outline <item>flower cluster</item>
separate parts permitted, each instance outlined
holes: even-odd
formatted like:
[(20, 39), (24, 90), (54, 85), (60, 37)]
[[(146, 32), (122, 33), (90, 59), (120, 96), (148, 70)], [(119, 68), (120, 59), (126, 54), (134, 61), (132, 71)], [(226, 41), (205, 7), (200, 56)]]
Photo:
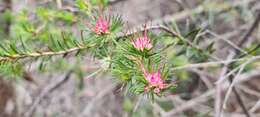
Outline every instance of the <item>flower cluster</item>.
[(152, 72), (150, 73), (146, 71), (144, 71), (144, 75), (146, 80), (148, 81), (148, 85), (146, 87), (145, 85), (144, 91), (147, 92), (148, 92), (152, 89), (154, 89), (153, 92), (156, 93), (160, 93), (161, 90), (165, 88), (166, 85), (162, 79), (161, 76), (160, 70), (156, 71), (158, 72)]
[[(144, 88), (144, 92), (150, 92), (151, 90), (155, 93), (157, 94), (161, 92), (162, 90), (166, 88), (166, 85), (164, 81), (161, 76), (161, 72), (159, 68), (159, 70), (155, 72), (155, 71), (150, 72), (145, 69), (143, 63), (139, 61), (140, 62), (139, 64), (141, 67), (143, 74), (143, 75), (145, 79), (148, 83)], [(144, 27), (145, 29), (142, 36), (138, 37), (139, 38), (133, 39), (131, 40), (131, 44), (132, 44), (134, 48), (142, 52), (144, 52), (145, 48), (146, 50), (150, 50), (153, 46), (151, 40), (147, 35), (147, 31), (146, 27)]]
[(105, 20), (101, 17), (100, 16), (96, 23), (95, 27), (94, 31), (95, 29), (96, 34), (107, 34), (109, 31), (109, 21), (107, 20)]
[(151, 41), (149, 37), (147, 35), (147, 30), (145, 30), (143, 36), (139, 37), (136, 39), (132, 39), (131, 44), (138, 50), (144, 51), (143, 50), (145, 49), (150, 50), (152, 47)]
[[(138, 65), (141, 69), (144, 80), (146, 80), (145, 86), (143, 90), (144, 93), (152, 92), (156, 94), (159, 94), (168, 87), (168, 85), (162, 77), (161, 74), (163, 71), (160, 70), (160, 68), (156, 71), (152, 70), (150, 71), (146, 69), (144, 64), (145, 64), (144, 59), (148, 59), (150, 60), (152, 58), (146, 58), (147, 56), (144, 58), (141, 57), (140, 60), (138, 57), (133, 59), (130, 59), (138, 63)], [(153, 51), (149, 51), (153, 48), (153, 45), (152, 40), (148, 37), (147, 32), (146, 25), (142, 34), (143, 35), (134, 36), (134, 38), (131, 38), (130, 42), (129, 43), (134, 49), (139, 51), (138, 54), (143, 56), (144, 55), (139, 53), (149, 53)], [(99, 17), (93, 26), (92, 31), (98, 35), (108, 34), (109, 32), (110, 25), (109, 24), (109, 19), (107, 20), (101, 17)], [(157, 63), (153, 63), (153, 65), (150, 64), (147, 66), (153, 66)], [(117, 62), (121, 64), (118, 66), (124, 65), (122, 62)], [(148, 54), (143, 54), (146, 55), (150, 55)], [(126, 48), (124, 51), (127, 50)], [(124, 67), (125, 66), (121, 67), (124, 68)]]
[(106, 19), (100, 16), (99, 18), (98, 16), (98, 18), (94, 25), (91, 25), (91, 27), (92, 31), (98, 35), (107, 34), (109, 33), (109, 19), (110, 18)]

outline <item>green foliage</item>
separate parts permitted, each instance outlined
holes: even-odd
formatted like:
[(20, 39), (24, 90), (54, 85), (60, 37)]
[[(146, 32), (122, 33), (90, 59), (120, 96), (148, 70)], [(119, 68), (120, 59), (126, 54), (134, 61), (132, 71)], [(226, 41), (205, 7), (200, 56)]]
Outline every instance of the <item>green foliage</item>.
[(92, 4), (97, 5), (102, 5), (102, 7), (106, 7), (108, 4), (109, 0), (90, 0)]
[(0, 66), (0, 71), (1, 75), (6, 76), (7, 78), (11, 77), (10, 78), (14, 77), (12, 78), (19, 78), (16, 76), (18, 76), (22, 75), (23, 71), (21, 68), (22, 68), (22, 64), (18, 63), (13, 63), (5, 62), (7, 63), (3, 62), (2, 62)]
[(88, 3), (84, 0), (76, 0), (76, 3), (75, 3), (78, 8), (82, 10), (88, 10), (89, 6), (90, 7)]
[[(25, 64), (30, 64), (37, 63), (39, 72), (54, 71), (60, 71), (74, 69), (79, 81), (79, 89), (83, 88), (82, 79), (84, 75), (79, 68), (81, 59), (79, 58), (90, 52), (93, 57), (104, 61), (103, 70), (111, 72), (117, 81), (124, 84), (126, 91), (135, 94), (143, 94), (147, 97), (153, 99), (157, 96), (163, 96), (168, 90), (173, 91), (176, 89), (176, 84), (172, 82), (177, 78), (182, 80), (190, 78), (186, 70), (175, 71), (171, 71), (170, 68), (186, 65), (190, 63), (205, 61), (213, 51), (213, 43), (211, 43), (203, 50), (193, 45), (198, 45), (201, 41), (200, 35), (202, 29), (196, 29), (189, 32), (183, 37), (178, 26), (174, 21), (172, 27), (178, 35), (174, 37), (162, 31), (158, 35), (148, 30), (148, 37), (152, 47), (141, 50), (134, 46), (132, 41), (137, 38), (144, 36), (144, 32), (137, 32), (140, 34), (132, 34), (125, 36), (119, 36), (122, 30), (124, 24), (120, 16), (114, 16), (106, 15), (93, 9), (95, 5), (101, 5), (102, 9), (108, 4), (108, 0), (91, 0), (90, 4), (83, 0), (77, 0), (74, 5), (80, 10), (76, 13), (57, 9), (50, 6), (46, 7), (38, 7), (33, 11), (23, 10), (14, 15), (13, 27), (11, 33), (10, 40), (3, 41), (0, 45), (0, 74), (9, 74), (13, 77), (21, 77), (25, 69)], [(148, 73), (151, 74), (159, 73), (164, 85), (157, 94), (154, 90), (158, 87), (156, 83), (155, 87), (146, 79)], [(102, 18), (108, 22), (108, 32), (104, 33), (97, 33), (97, 22), (98, 18)], [(73, 57), (77, 58), (77, 64), (73, 65), (67, 65), (67, 56)], [(78, 31), (72, 31), (70, 27), (75, 27)], [(132, 107), (125, 107), (127, 111)], [(149, 91), (144, 90), (148, 87)], [(33, 14), (33, 18), (29, 17)], [(172, 50), (168, 51), (169, 47)]]

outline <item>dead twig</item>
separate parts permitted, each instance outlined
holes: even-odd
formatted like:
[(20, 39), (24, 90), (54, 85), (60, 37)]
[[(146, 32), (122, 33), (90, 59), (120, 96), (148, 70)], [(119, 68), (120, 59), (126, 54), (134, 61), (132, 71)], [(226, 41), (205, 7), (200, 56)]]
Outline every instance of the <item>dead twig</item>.
[(108, 5), (112, 6), (118, 4), (118, 3), (126, 1), (127, 0), (109, 0)]
[(211, 89), (209, 90), (205, 93), (200, 96), (193, 99), (189, 101), (188, 101), (185, 103), (170, 111), (165, 113), (165, 114), (161, 116), (165, 117), (171, 117), (171, 116), (181, 112), (187, 109), (191, 108), (199, 103), (205, 102), (205, 101), (209, 100), (209, 97), (215, 93), (215, 89)]
[[(214, 61), (210, 62), (197, 63), (184, 65), (182, 66), (175, 67), (170, 70), (174, 71), (184, 69), (200, 68), (213, 67), (220, 66), (218, 65), (223, 65), (227, 64), (231, 62), (238, 62), (254, 59), (260, 59), (260, 56), (253, 56), (249, 58), (242, 58), (227, 60)], [(231, 71), (227, 74), (226, 73), (225, 77), (229, 76), (240, 68), (240, 66), (235, 69)], [(217, 81), (217, 83), (221, 83), (224, 79), (222, 78), (221, 77), (219, 81)]]
[[(257, 12), (257, 15), (253, 23), (242, 38), (238, 44), (239, 47), (243, 47), (241, 46), (246, 42), (247, 38), (251, 35), (254, 30), (258, 25), (257, 24), (259, 23), (260, 19), (260, 12)], [(246, 115), (247, 117), (251, 117), (245, 106), (245, 105), (242, 100), (236, 88), (235, 87), (234, 85), (233, 90), (233, 91), (238, 102), (242, 109)], [(230, 83), (231, 84), (232, 84), (234, 76), (231, 75), (228, 79)], [(235, 54), (234, 57), (239, 54), (239, 51), (238, 50), (234, 50)], [(228, 67), (230, 69), (232, 69), (233, 63), (230, 63)]]
[[(221, 83), (217, 83), (216, 86), (215, 101), (214, 108), (215, 106), (215, 117), (219, 117), (222, 116), (221, 113), (222, 109), (221, 108), (222, 103), (220, 102), (222, 102), (221, 99), (221, 93), (222, 85)], [(220, 78), (221, 79), (223, 79), (224, 78), (226, 73), (228, 70), (227, 66), (225, 65), (221, 71)], [(228, 60), (232, 58), (233, 56), (234, 55), (229, 55), (227, 58)]]

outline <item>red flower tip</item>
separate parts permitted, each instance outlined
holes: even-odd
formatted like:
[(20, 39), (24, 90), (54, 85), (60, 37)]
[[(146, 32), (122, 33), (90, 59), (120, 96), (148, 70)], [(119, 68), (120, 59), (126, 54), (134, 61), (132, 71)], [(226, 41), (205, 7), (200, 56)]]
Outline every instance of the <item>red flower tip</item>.
[(147, 35), (147, 30), (145, 29), (143, 36), (137, 38), (132, 40), (131, 43), (134, 47), (135, 48), (138, 50), (144, 51), (142, 50), (146, 49), (148, 50), (151, 49), (153, 47), (151, 43), (151, 41), (149, 37)]
[(93, 28), (93, 31), (98, 35), (104, 34), (108, 34), (109, 32), (109, 20), (105, 19), (101, 17), (99, 17), (96, 22), (96, 23)]

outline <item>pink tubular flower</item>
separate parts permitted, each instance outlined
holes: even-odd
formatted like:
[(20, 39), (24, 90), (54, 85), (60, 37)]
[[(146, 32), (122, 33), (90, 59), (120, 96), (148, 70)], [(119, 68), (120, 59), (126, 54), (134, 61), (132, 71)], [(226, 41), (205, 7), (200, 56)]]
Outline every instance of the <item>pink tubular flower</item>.
[(101, 17), (100, 16), (97, 20), (97, 21), (93, 28), (95, 29), (93, 29), (96, 34), (100, 35), (101, 34), (105, 34), (109, 33), (109, 20), (106, 20)]
[(155, 85), (162, 82), (161, 77), (160, 71), (153, 73), (146, 73), (145, 76), (146, 80), (152, 85)]
[(152, 90), (156, 93), (160, 93), (161, 89), (164, 89), (165, 88), (165, 84), (163, 80), (162, 78), (161, 80), (161, 74), (159, 69), (157, 72), (155, 72), (149, 73), (143, 69), (145, 78), (148, 82), (148, 86), (146, 86), (144, 90), (147, 91), (148, 91), (150, 90), (146, 88), (148, 87), (150, 88), (154, 88), (154, 90)]
[(145, 29), (143, 36), (139, 37), (136, 39), (131, 41), (131, 44), (138, 50), (144, 51), (142, 50), (146, 49), (148, 50), (152, 48), (151, 40), (149, 39), (147, 35), (147, 31)]

